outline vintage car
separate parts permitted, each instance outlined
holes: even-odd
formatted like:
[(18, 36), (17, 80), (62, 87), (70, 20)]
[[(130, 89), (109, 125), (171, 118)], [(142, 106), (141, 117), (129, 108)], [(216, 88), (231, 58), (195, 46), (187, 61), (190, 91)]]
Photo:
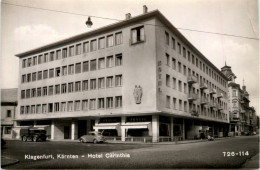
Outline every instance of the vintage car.
[(89, 142), (93, 142), (95, 144), (100, 142), (104, 142), (105, 140), (103, 136), (100, 132), (93, 131), (89, 131), (87, 135), (84, 135), (79, 138), (79, 141), (82, 143)]
[(21, 140), (25, 142), (28, 141), (38, 142), (39, 141), (46, 141), (47, 136), (46, 134), (46, 130), (39, 129), (35, 128), (30, 128), (26, 129), (21, 129), (20, 132)]

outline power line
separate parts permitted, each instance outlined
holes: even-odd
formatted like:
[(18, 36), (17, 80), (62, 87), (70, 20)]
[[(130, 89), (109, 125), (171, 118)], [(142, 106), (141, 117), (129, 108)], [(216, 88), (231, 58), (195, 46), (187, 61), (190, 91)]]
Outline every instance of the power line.
[[(67, 14), (77, 15), (82, 16), (88, 16), (88, 17), (104, 19), (118, 21), (124, 21), (126, 20), (122, 20), (111, 18), (97, 16), (84, 14), (78, 13), (69, 12), (57, 10), (48, 9), (44, 8), (34, 7), (27, 6), (14, 4), (4, 2), (0, 2), (3, 4), (15, 6), (27, 8), (29, 8), (48, 11), (55, 12), (57, 12)], [(242, 38), (254, 40), (259, 40), (258, 38), (243, 36), (230, 34), (222, 33), (213, 32), (207, 31), (197, 30), (193, 29), (185, 28), (176, 27), (177, 29), (182, 30), (196, 32), (210, 34), (214, 34), (218, 35), (229, 36), (238, 38)], [(148, 24), (144, 23), (142, 24), (146, 25), (157, 26), (164, 27), (166, 26), (160, 25)]]

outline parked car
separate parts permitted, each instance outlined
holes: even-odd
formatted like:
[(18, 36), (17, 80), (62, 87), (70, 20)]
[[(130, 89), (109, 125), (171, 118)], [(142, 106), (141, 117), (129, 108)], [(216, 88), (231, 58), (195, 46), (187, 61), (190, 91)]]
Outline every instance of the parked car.
[(28, 141), (38, 142), (39, 141), (46, 141), (47, 136), (46, 134), (46, 130), (31, 128), (32, 129), (28, 128), (30, 129), (21, 129), (20, 132), (21, 140), (25, 142)]
[(106, 141), (105, 140), (105, 139), (101, 133), (96, 131), (91, 131), (86, 135), (84, 135), (79, 138), (79, 141), (82, 143), (88, 142), (92, 142), (96, 144), (97, 143)]
[(2, 138), (1, 139), (1, 147), (4, 147), (6, 144), (5, 140)]

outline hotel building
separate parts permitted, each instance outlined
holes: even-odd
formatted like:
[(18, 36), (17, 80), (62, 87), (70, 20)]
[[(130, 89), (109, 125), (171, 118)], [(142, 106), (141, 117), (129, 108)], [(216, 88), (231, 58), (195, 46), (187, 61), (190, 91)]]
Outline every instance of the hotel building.
[(158, 10), (148, 12), (145, 5), (142, 14), (133, 18), (130, 14), (126, 14), (126, 20), (78, 35), (22, 53), (15, 55), (20, 58), (19, 77), (18, 113), (16, 117), (17, 127), (28, 126), (45, 126), (52, 139), (77, 139), (91, 130), (102, 131), (104, 136), (115, 137), (114, 140), (131, 141), (150, 141), (154, 142), (169, 141), (176, 139), (181, 140), (199, 138), (201, 133), (222, 137), (228, 133), (229, 114), (227, 103), (227, 84), (228, 78), (218, 69), (183, 36)]

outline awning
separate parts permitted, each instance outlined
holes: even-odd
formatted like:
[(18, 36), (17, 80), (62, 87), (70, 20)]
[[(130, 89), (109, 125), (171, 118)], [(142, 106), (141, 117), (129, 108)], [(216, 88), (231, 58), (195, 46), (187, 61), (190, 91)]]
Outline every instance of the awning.
[(95, 124), (95, 126), (93, 127), (95, 130), (104, 129), (116, 129), (120, 128), (119, 124), (121, 123), (98, 123), (100, 124)]
[(150, 129), (151, 127), (151, 122), (130, 122), (123, 124), (120, 126), (126, 129), (148, 129), (146, 128)]

